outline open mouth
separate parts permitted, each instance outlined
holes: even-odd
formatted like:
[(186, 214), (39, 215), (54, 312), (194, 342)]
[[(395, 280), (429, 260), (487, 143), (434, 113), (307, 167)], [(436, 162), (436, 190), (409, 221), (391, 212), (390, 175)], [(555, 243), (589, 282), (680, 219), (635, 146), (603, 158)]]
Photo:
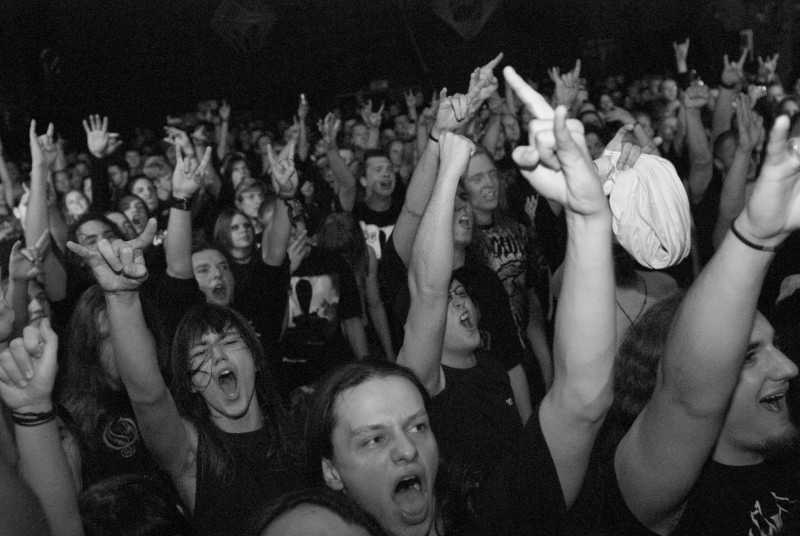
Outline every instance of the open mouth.
[(225, 285), (220, 283), (221, 284), (216, 285), (212, 287), (212, 291), (213, 295), (219, 298), (224, 298), (226, 295), (226, 289)]
[(465, 311), (465, 312), (461, 314), (459, 321), (460, 321), (461, 325), (469, 329), (474, 329), (474, 324), (471, 316), (469, 312)]
[(782, 412), (786, 407), (785, 398), (786, 400), (786, 392), (762, 398), (759, 402), (770, 410), (777, 412)]
[(227, 397), (231, 399), (235, 398), (238, 392), (238, 380), (235, 372), (231, 369), (223, 369), (217, 376), (217, 382), (220, 389)]
[(460, 217), (458, 221), (458, 224), (463, 227), (467, 229), (471, 228), (471, 218), (467, 215), (465, 214)]
[(423, 521), (428, 516), (428, 501), (423, 480), (421, 475), (416, 474), (402, 477), (395, 487), (393, 500), (398, 506), (404, 517), (409, 523), (418, 523)]

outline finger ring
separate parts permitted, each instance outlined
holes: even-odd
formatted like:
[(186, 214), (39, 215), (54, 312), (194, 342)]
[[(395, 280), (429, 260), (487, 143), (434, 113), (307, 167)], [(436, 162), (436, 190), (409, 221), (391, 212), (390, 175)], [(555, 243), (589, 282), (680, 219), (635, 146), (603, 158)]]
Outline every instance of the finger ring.
[(787, 140), (787, 147), (789, 151), (794, 153), (797, 158), (800, 158), (800, 138), (794, 137)]

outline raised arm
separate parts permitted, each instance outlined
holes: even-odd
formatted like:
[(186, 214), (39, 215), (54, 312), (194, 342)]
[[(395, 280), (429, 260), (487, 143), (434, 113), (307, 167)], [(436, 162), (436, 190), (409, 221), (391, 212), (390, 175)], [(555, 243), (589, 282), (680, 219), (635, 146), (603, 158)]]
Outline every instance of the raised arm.
[(211, 155), (211, 148), (207, 147), (201, 163), (191, 155), (184, 156), (180, 143), (175, 143), (177, 163), (173, 171), (172, 186), (173, 205), (170, 209), (167, 231), (164, 246), (167, 264), (167, 274), (176, 279), (192, 279), (194, 276), (191, 259), (192, 241), (192, 226), (190, 205), (193, 197), (199, 189), (209, 166)]
[(352, 211), (355, 204), (357, 189), (357, 185), (356, 178), (350, 169), (338, 153), (337, 138), (341, 125), (341, 121), (332, 113), (328, 113), (323, 120), (319, 121), (318, 126), (326, 146), (326, 154), (332, 172), (336, 181), (337, 187), (336, 193), (340, 203), (344, 211), (348, 212)]
[(305, 94), (301, 93), (296, 116), (295, 123), (298, 128), (297, 155), (300, 161), (305, 162), (308, 157), (309, 148), (307, 124), (307, 119), (309, 107)]
[(217, 155), (220, 160), (224, 159), (227, 153), (228, 147), (229, 127), (229, 123), (231, 112), (231, 107), (224, 99), (219, 108), (219, 115), (220, 121), (217, 127)]
[(372, 107), (373, 105), (371, 99), (364, 104), (360, 111), (362, 119), (368, 130), (368, 136), (365, 149), (379, 149), (380, 133), (380, 128), (382, 120), (382, 114), (385, 106), (383, 103), (377, 112), (373, 111)]
[[(26, 244), (35, 244), (49, 227), (47, 199), (47, 175), (49, 167), (55, 160), (57, 153), (53, 137), (54, 127), (50, 124), (46, 133), (41, 136), (36, 136), (36, 122), (32, 121), (30, 126), (29, 137), (32, 158), (31, 181), (28, 209), (26, 214), (25, 237)], [(45, 277), (44, 288), (49, 300), (54, 302), (62, 300), (66, 293), (66, 273), (64, 267), (51, 250), (46, 257), (43, 265)]]
[(0, 181), (2, 182), (4, 193), (4, 199), (9, 211), (14, 207), (14, 198), (13, 185), (10, 174), (7, 167), (3, 152), (2, 140), (0, 140)]
[(372, 248), (367, 248), (367, 253), (369, 257), (369, 265), (367, 274), (365, 287), (366, 301), (369, 315), (376, 332), (384, 354), (389, 361), (394, 361), (395, 357), (392, 344), (391, 333), (384, 305), (379, 292), (378, 275), (378, 260)]
[(539, 420), (559, 477), (567, 507), (573, 503), (582, 484), (593, 443), (612, 400), (612, 372), (615, 347), (614, 283), (611, 250), (611, 212), (586, 148), (581, 122), (567, 119), (567, 109), (560, 106), (554, 113), (545, 100), (522, 80), (513, 69), (506, 67), (506, 80), (536, 118), (529, 134), (536, 147), (517, 147), (513, 155), (523, 174), (540, 194), (562, 205), (567, 217), (568, 241), (556, 322), (553, 355), (553, 384), (539, 407)]
[(148, 276), (142, 250), (152, 242), (156, 229), (156, 221), (151, 219), (142, 235), (131, 241), (116, 240), (112, 243), (104, 239), (98, 242), (98, 250), (94, 251), (69, 241), (68, 248), (81, 257), (91, 266), (97, 282), (105, 292), (106, 306), (115, 361), (131, 402), (143, 439), (162, 467), (171, 477), (187, 506), (193, 510), (194, 502), (197, 436), (195, 428), (183, 421), (159, 370), (154, 338), (145, 322), (138, 289)]
[(434, 111), (436, 120), (424, 147), (421, 157), (412, 174), (403, 207), (392, 232), (393, 240), (396, 250), (406, 266), (410, 263), (412, 248), (421, 218), (433, 190), (439, 163), (439, 146), (437, 142), (443, 132), (460, 132), (471, 120), (484, 101), (497, 91), (498, 82), (492, 71), (503, 58), (502, 53), (485, 65), (475, 69), (471, 75), (469, 89), (466, 95), (458, 94), (448, 97), (446, 88), (439, 93), (438, 107)]
[[(39, 328), (30, 326), (26, 328), (23, 337), (12, 340), (10, 346), (0, 353), (0, 395), (3, 401), (11, 410), (14, 423), (20, 473), (40, 501), (54, 536), (83, 536), (83, 528), (78, 507), (77, 492), (65, 454), (62, 449), (58, 426), (55, 420), (56, 412), (51, 398), (57, 370), (57, 358), (58, 338), (50, 326), (49, 319), (43, 319)], [(16, 515), (6, 511), (3, 515)]]
[(689, 186), (688, 194), (692, 203), (700, 203), (711, 180), (713, 172), (713, 158), (710, 144), (701, 120), (701, 109), (708, 101), (708, 88), (704, 86), (689, 87), (682, 95), (682, 106), (686, 122), (686, 140), (688, 148), (690, 163), (690, 167), (688, 180)]
[(620, 488), (628, 506), (636, 517), (653, 531), (666, 533), (668, 523), (681, 508), (711, 454), (720, 433), (745, 356), (763, 278), (774, 255), (773, 251), (793, 229), (800, 227), (800, 157), (786, 147), (789, 118), (782, 116), (777, 119), (770, 135), (765, 162), (747, 205), (734, 222), (737, 235), (729, 231), (717, 251), (688, 292), (677, 312), (660, 361), (654, 392), (650, 400), (620, 444), (616, 452), (615, 465)]
[(50, 244), (50, 234), (47, 230), (35, 245), (29, 248), (23, 248), (19, 240), (14, 244), (9, 258), (9, 272), (8, 287), (6, 293), (6, 300), (14, 312), (14, 328), (13, 335), (20, 336), (28, 322), (28, 282), (35, 279), (41, 274), (41, 268), (43, 261), (49, 250)]
[(744, 49), (738, 61), (732, 62), (728, 60), (728, 54), (724, 55), (723, 60), (723, 69), (721, 76), (719, 91), (719, 95), (716, 101), (712, 118), (712, 132), (711, 141), (714, 142), (719, 135), (731, 129), (731, 120), (733, 116), (733, 112), (734, 102), (740, 90), (744, 77), (743, 67), (748, 53), (748, 49)]
[(267, 237), (267, 247), (262, 253), (264, 262), (271, 266), (280, 266), (285, 260), (293, 226), (293, 213), (297, 205), (294, 197), (298, 186), (298, 176), (294, 164), (294, 155), (292, 154), (286, 159), (278, 161), (270, 144), (268, 150), (270, 162), (270, 171), (273, 181), (273, 187), (280, 198), (275, 205), (273, 216), (269, 228), (264, 232)]
[(475, 148), (473, 144), (465, 138), (448, 132), (442, 132), (438, 142), (441, 151), (439, 171), (430, 200), (423, 215), (414, 243), (408, 277), (410, 294), (410, 304), (403, 343), (397, 358), (397, 362), (412, 369), (431, 395), (438, 394), (442, 390), (440, 368), (449, 299), (449, 287), (453, 265), (454, 250), (452, 230), (455, 194), (460, 177), (466, 170), (469, 159)]
[(730, 168), (723, 182), (718, 215), (712, 237), (714, 248), (718, 248), (728, 231), (730, 224), (745, 206), (745, 194), (747, 179), (752, 159), (753, 151), (761, 143), (763, 136), (763, 118), (754, 114), (750, 106), (750, 100), (747, 95), (740, 93), (737, 102), (737, 109), (736, 116), (738, 127), (738, 136), (736, 152)]

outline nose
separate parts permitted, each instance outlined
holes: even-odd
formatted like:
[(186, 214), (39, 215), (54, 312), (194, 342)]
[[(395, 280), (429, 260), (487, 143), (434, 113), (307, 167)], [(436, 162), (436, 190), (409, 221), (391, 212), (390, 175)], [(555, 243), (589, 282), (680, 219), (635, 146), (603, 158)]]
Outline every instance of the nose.
[(798, 375), (798, 366), (782, 352), (776, 348), (774, 350), (771, 371), (771, 377), (776, 380), (780, 381), (792, 379)]
[(211, 358), (213, 363), (216, 365), (219, 361), (227, 359), (227, 356), (224, 351), (219, 341), (212, 344), (209, 349), (209, 354)]
[(394, 463), (406, 462), (410, 462), (416, 459), (418, 455), (418, 451), (415, 444), (403, 430), (395, 436), (392, 452), (392, 459)]

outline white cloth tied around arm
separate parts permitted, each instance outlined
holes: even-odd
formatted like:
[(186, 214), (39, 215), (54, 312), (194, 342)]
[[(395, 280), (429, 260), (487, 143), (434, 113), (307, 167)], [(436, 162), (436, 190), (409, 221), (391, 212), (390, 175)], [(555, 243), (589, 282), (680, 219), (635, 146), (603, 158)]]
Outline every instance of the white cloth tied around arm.
[(620, 171), (615, 168), (621, 152), (607, 150), (595, 163), (613, 214), (612, 227), (618, 241), (641, 265), (655, 269), (662, 269), (678, 264), (689, 254), (691, 243), (691, 218), (688, 198), (684, 187), (673, 165), (665, 159), (657, 156), (642, 154), (632, 168)]

